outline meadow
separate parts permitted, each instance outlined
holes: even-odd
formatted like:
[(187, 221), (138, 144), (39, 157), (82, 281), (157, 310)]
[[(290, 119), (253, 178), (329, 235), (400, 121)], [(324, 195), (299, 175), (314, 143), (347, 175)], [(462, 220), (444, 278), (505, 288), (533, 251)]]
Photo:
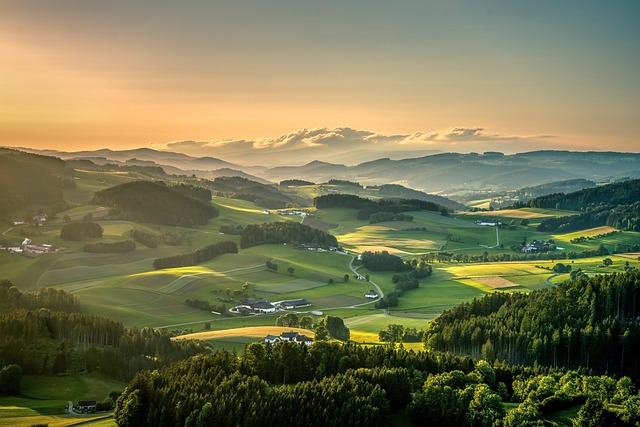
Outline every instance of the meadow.
[[(2, 236), (3, 241), (19, 244), (27, 234), (35, 243), (48, 243), (63, 249), (57, 253), (34, 257), (0, 252), (0, 272), (23, 291), (51, 285), (72, 292), (80, 298), (85, 313), (110, 317), (129, 327), (165, 328), (176, 332), (183, 339), (202, 339), (214, 348), (241, 352), (246, 345), (287, 329), (275, 327), (276, 318), (282, 314), (230, 315), (227, 310), (247, 297), (264, 298), (271, 302), (304, 298), (313, 304), (295, 312), (316, 319), (324, 315), (340, 316), (351, 330), (351, 341), (366, 345), (380, 345), (378, 333), (392, 323), (422, 330), (446, 309), (492, 292), (530, 292), (558, 285), (569, 279), (569, 274), (556, 274), (552, 268), (561, 261), (590, 275), (620, 272), (628, 268), (640, 268), (638, 254), (609, 255), (612, 265), (604, 266), (605, 256), (556, 261), (528, 261), (469, 263), (433, 262), (433, 275), (420, 281), (420, 286), (400, 296), (398, 307), (379, 309), (364, 294), (378, 286), (385, 295), (394, 291), (393, 272), (376, 272), (357, 266), (358, 275), (369, 276), (370, 282), (356, 279), (351, 268), (354, 258), (364, 251), (387, 251), (409, 260), (440, 251), (471, 255), (513, 253), (511, 247), (535, 240), (553, 240), (566, 251), (594, 250), (602, 243), (611, 252), (617, 243), (638, 244), (640, 233), (624, 231), (601, 237), (613, 231), (610, 227), (600, 227), (562, 234), (536, 232), (536, 225), (547, 216), (571, 215), (576, 213), (546, 209), (526, 209), (483, 212), (456, 213), (446, 216), (431, 212), (410, 212), (414, 220), (372, 224), (357, 219), (357, 210), (342, 208), (318, 210), (309, 207), (310, 217), (279, 215), (247, 201), (213, 196), (221, 215), (203, 226), (188, 228), (164, 226), (109, 219), (106, 207), (86, 205), (93, 192), (131, 179), (135, 175), (80, 171), (77, 175), (77, 189), (64, 191), (69, 207), (41, 227), (15, 227), (7, 225)], [(113, 419), (101, 415), (72, 416), (64, 412), (68, 400), (101, 400), (112, 390), (121, 390), (125, 385), (94, 375), (72, 375), (63, 377), (25, 377), (21, 397), (0, 397), (0, 426), (28, 426), (39, 423), (54, 426), (88, 425), (92, 427), (113, 427)], [(239, 254), (226, 254), (196, 266), (153, 270), (153, 259), (228, 240), (239, 243), (239, 236), (219, 233), (222, 225), (245, 225), (270, 221), (303, 221), (334, 234), (347, 253), (301, 250), (285, 244), (264, 245), (240, 250)], [(160, 245), (152, 249), (138, 244), (133, 252), (118, 254), (96, 254), (83, 252), (83, 244), (127, 240), (133, 228), (159, 236), (169, 233), (180, 236), (183, 241), (177, 246)], [(68, 220), (79, 220), (89, 215), (104, 228), (104, 237), (80, 242), (62, 241), (59, 236), (61, 226)], [(204, 300), (221, 309), (220, 314), (193, 308), (185, 303), (187, 299)], [(496, 219), (514, 226), (500, 228), (479, 226), (475, 222)], [(422, 350), (422, 343), (402, 343), (406, 349)], [(318, 186), (300, 189), (310, 195), (319, 193)], [(265, 268), (268, 260), (278, 265), (275, 272)], [(570, 241), (584, 236), (578, 244)]]
[[(452, 214), (447, 216), (431, 212), (410, 212), (415, 220), (372, 224), (357, 219), (357, 210), (342, 208), (319, 210), (309, 208), (308, 224), (330, 230), (349, 254), (300, 250), (286, 245), (265, 245), (241, 250), (239, 254), (226, 254), (198, 266), (153, 271), (153, 259), (227, 240), (239, 242), (239, 236), (221, 234), (218, 229), (223, 225), (244, 225), (269, 221), (303, 221), (302, 217), (277, 214), (247, 201), (213, 196), (221, 215), (204, 226), (189, 228), (162, 226), (107, 219), (105, 207), (85, 205), (95, 190), (132, 179), (130, 175), (80, 171), (76, 190), (65, 190), (65, 197), (72, 202), (69, 208), (43, 227), (31, 238), (37, 243), (48, 243), (65, 248), (59, 253), (33, 258), (0, 252), (0, 266), (4, 275), (23, 290), (52, 285), (74, 293), (81, 299), (84, 312), (115, 318), (127, 326), (163, 328), (187, 332), (202, 332), (206, 322), (212, 331), (259, 326), (274, 326), (277, 315), (226, 316), (195, 309), (185, 304), (185, 299), (199, 299), (227, 309), (249, 296), (275, 301), (304, 298), (313, 304), (299, 313), (319, 312), (342, 316), (355, 337), (361, 336), (364, 343), (377, 339), (377, 332), (394, 322), (409, 327), (423, 328), (444, 310), (491, 292), (528, 292), (558, 284), (567, 278), (553, 272), (552, 261), (533, 261), (467, 264), (434, 262), (432, 276), (422, 280), (419, 288), (408, 292), (400, 298), (398, 306), (384, 310), (374, 309), (374, 302), (363, 297), (374, 285), (354, 278), (349, 264), (360, 252), (386, 250), (409, 260), (431, 252), (443, 251), (464, 254), (501, 254), (524, 241), (552, 239), (566, 250), (596, 249), (601, 242), (611, 250), (618, 243), (638, 243), (640, 232), (622, 232), (603, 238), (593, 237), (613, 230), (603, 227), (564, 234), (539, 233), (535, 228), (541, 219), (553, 215), (570, 215), (574, 212), (545, 209), (526, 209)], [(169, 232), (183, 237), (179, 246), (160, 245), (152, 250), (139, 244), (133, 252), (121, 254), (88, 254), (81, 250), (86, 242), (125, 240), (134, 228), (160, 236)], [(80, 242), (62, 241), (58, 235), (64, 217), (79, 218), (89, 214), (104, 227), (104, 238)], [(603, 269), (602, 258), (572, 260), (574, 270), (580, 268), (589, 274), (623, 271), (626, 262), (638, 267), (637, 259), (612, 256), (614, 264)], [(384, 293), (393, 292), (392, 272), (372, 272), (360, 267), (358, 273), (368, 276)], [(498, 219), (506, 223), (527, 219), (530, 223), (509, 228), (482, 227), (474, 222), (479, 219)], [(247, 338), (218, 337), (211, 339), (234, 349), (246, 343)], [(18, 241), (22, 232), (19, 227), (8, 229), (4, 237)], [(264, 265), (269, 260), (277, 264), (277, 272), (268, 271)], [(571, 240), (581, 236), (593, 238), (573, 245)], [(307, 192), (318, 188), (312, 186), (301, 190)]]
[(126, 385), (112, 379), (92, 374), (86, 375), (74, 375), (54, 377), (24, 376), (22, 383), (22, 394), (18, 396), (0, 396), (0, 426), (8, 426), (25, 427), (37, 424), (49, 425), (51, 427), (64, 427), (82, 424), (92, 427), (109, 427), (117, 425), (109, 413), (101, 413), (82, 415), (72, 415), (67, 413), (68, 401), (76, 402), (80, 400), (93, 400), (100, 401), (107, 397), (111, 391), (121, 392)]

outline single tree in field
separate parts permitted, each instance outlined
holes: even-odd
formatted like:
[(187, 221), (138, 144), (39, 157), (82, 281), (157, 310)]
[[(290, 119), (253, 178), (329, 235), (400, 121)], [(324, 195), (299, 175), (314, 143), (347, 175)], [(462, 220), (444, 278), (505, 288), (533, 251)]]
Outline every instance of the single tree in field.
[(278, 269), (278, 265), (274, 262), (270, 260), (267, 260), (265, 264), (267, 269), (270, 271), (276, 272)]
[(296, 270), (292, 267), (288, 267), (287, 272), (289, 275), (293, 275), (293, 274), (295, 271)]
[(343, 280), (344, 282), (348, 282), (349, 280), (349, 274), (345, 274), (343, 278)]

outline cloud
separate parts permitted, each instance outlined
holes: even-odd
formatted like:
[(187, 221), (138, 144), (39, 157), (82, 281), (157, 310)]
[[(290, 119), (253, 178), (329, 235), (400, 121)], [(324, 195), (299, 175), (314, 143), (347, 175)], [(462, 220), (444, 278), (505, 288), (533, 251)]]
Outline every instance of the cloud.
[(462, 127), (452, 126), (443, 130), (427, 132), (415, 132), (411, 134), (386, 134), (346, 127), (302, 129), (280, 135), (273, 138), (203, 141), (181, 141), (168, 143), (163, 148), (172, 151), (177, 151), (196, 156), (215, 156), (231, 161), (264, 163), (267, 156), (272, 160), (277, 156), (281, 156), (277, 163), (289, 163), (293, 160), (299, 163), (314, 160), (338, 161), (342, 163), (354, 163), (402, 154), (403, 156), (415, 150), (418, 155), (426, 150), (455, 151), (463, 152), (476, 151), (503, 151), (509, 153), (550, 148), (545, 140), (554, 139), (551, 135), (531, 136), (508, 135), (488, 132), (484, 127)]

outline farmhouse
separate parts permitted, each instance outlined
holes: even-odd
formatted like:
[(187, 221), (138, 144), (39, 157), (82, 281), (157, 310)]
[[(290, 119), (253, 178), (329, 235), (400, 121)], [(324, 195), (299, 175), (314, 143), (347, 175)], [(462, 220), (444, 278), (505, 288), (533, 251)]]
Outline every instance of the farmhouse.
[(379, 297), (378, 293), (373, 290), (370, 290), (367, 294), (363, 295), (367, 298), (375, 299)]
[(290, 300), (282, 301), (280, 304), (280, 308), (287, 309), (294, 309), (302, 307), (307, 307), (311, 305), (311, 303), (305, 299), (298, 299), (294, 300)]
[(274, 344), (279, 341), (281, 340), (279, 336), (275, 336), (270, 334), (265, 337), (265, 343), (270, 344)]
[(304, 249), (310, 250), (313, 251), (317, 251), (321, 250), (321, 248), (319, 244), (315, 243), (310, 243), (308, 244), (303, 244), (300, 246)]
[(293, 210), (281, 209), (277, 211), (278, 214), (283, 215), (294, 215), (307, 216), (311, 216), (308, 211), (304, 210), (299, 210), (295, 209)]
[(280, 336), (268, 335), (264, 338), (266, 344), (274, 344), (279, 341), (293, 342), (309, 346), (313, 343), (313, 339), (294, 331), (288, 332), (281, 332)]
[(498, 221), (494, 220), (491, 221), (477, 220), (476, 219), (475, 224), (481, 226), (498, 226), (502, 225), (502, 223)]
[(49, 253), (55, 251), (55, 248), (51, 245), (47, 244), (43, 244), (39, 245), (32, 244), (31, 239), (25, 238), (21, 245), (20, 252), (14, 248), (10, 248), (11, 252), (23, 253), (39, 255), (40, 254)]
[(96, 401), (78, 401), (77, 407), (79, 412), (95, 412), (96, 408)]
[(46, 214), (40, 214), (42, 215), (37, 215), (32, 218), (33, 222), (39, 224), (37, 225), (42, 225), (42, 223), (46, 222), (48, 217)]
[(527, 253), (532, 253), (544, 251), (542, 250), (545, 249), (549, 250), (549, 243), (547, 242), (534, 240), (521, 248), (522, 252)]

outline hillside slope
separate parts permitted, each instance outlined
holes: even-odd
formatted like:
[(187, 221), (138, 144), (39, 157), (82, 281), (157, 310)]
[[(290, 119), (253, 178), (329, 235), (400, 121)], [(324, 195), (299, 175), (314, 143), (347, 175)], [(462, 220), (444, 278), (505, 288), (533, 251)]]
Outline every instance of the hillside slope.
[(206, 224), (208, 220), (218, 216), (218, 209), (212, 205), (196, 200), (162, 184), (148, 181), (134, 181), (96, 192), (89, 204), (111, 206), (110, 214), (115, 217), (129, 220), (160, 224), (188, 226)]

